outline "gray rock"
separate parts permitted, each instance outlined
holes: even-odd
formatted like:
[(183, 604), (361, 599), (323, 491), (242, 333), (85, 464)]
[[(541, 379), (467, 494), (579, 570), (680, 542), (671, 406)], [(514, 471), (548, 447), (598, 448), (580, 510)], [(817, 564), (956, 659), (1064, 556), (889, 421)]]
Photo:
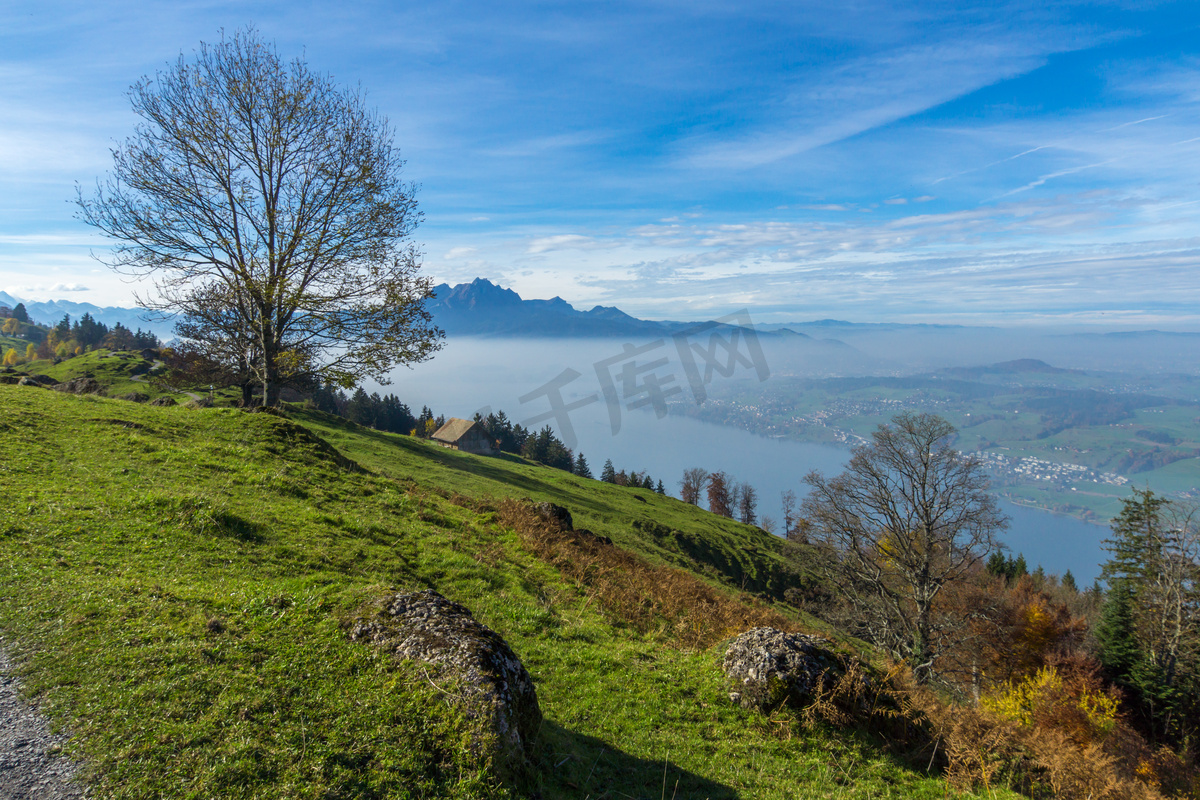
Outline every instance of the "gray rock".
[(569, 531), (573, 530), (573, 519), (568, 509), (549, 502), (541, 502), (534, 505), (534, 510), (541, 516), (549, 522), (556, 526), (562, 531)]
[(123, 395), (118, 398), (124, 400), (137, 403), (144, 403), (150, 400), (150, 398), (147, 394), (135, 391)]
[(823, 675), (828, 674), (826, 682), (846, 671), (842, 657), (827, 649), (828, 640), (813, 636), (791, 633), (765, 627), (750, 630), (736, 637), (726, 651), (723, 662), (724, 673), (732, 681), (731, 698), (746, 708), (772, 709), (785, 704), (799, 708), (807, 704)]
[(20, 378), (18, 385), (25, 386), (50, 387), (55, 385), (59, 382), (55, 379), (45, 375), (28, 375)]
[(416, 593), (398, 594), (387, 600), (375, 619), (357, 619), (351, 630), (351, 640), (371, 643), (384, 649), (400, 659), (410, 659), (434, 667), (437, 675), (450, 678), (456, 700), (467, 710), (468, 715), (480, 720), (483, 733), (475, 742), (500, 768), (510, 770), (520, 769), (541, 724), (542, 718), (533, 681), (521, 662), (501, 636), (472, 618), (469, 610), (431, 590)]
[(103, 387), (94, 377), (81, 376), (66, 382), (56, 384), (52, 388), (57, 391), (79, 395), (90, 394), (103, 394)]
[(179, 403), (175, 398), (168, 395), (163, 395), (151, 401), (148, 405), (160, 407), (168, 407), (177, 405)]

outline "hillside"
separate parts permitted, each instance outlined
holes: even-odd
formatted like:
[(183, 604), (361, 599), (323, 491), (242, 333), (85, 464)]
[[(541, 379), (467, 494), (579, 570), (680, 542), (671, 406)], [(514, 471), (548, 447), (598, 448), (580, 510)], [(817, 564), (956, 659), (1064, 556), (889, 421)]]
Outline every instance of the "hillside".
[[(743, 586), (768, 598), (779, 593), (791, 563), (778, 540), (665, 497), (580, 479), (515, 459), (483, 459), (310, 414), (293, 420), (226, 409), (158, 408), (96, 397), (76, 397), (28, 387), (0, 386), (0, 445), (8, 500), (0, 514), (0, 632), (20, 663), (26, 687), (53, 719), (75, 733), (71, 753), (85, 760), (99, 797), (745, 797), (944, 797), (948, 787), (868, 738), (802, 728), (785, 717), (765, 717), (730, 704), (720, 671), (721, 642), (687, 643), (681, 618), (664, 605), (639, 618), (605, 602), (599, 584), (582, 582), (538, 557), (528, 541), (497, 520), (502, 496), (550, 499), (570, 509), (579, 525), (655, 563), (689, 567), (712, 584)], [(469, 747), (469, 724), (419, 670), (349, 641), (343, 625), (368, 603), (397, 590), (430, 587), (463, 604), (508, 641), (533, 675), (545, 719), (529, 774), (503, 783), (483, 769)], [(780, 614), (801, 628), (811, 624), (783, 607), (721, 591), (748, 614)]]

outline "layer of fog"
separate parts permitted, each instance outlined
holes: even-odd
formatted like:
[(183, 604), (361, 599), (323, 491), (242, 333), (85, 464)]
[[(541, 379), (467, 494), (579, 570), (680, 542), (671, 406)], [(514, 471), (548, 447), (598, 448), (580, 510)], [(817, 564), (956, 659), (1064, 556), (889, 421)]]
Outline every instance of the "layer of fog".
[(787, 372), (815, 377), (912, 374), (947, 367), (984, 365), (1020, 359), (1036, 359), (1061, 368), (1154, 375), (1169, 373), (1200, 374), (1200, 334), (1148, 331), (1132, 333), (1104, 333), (1082, 329), (889, 327), (861, 326), (816, 326), (796, 329), (812, 337), (815, 341), (768, 344), (777, 373)]

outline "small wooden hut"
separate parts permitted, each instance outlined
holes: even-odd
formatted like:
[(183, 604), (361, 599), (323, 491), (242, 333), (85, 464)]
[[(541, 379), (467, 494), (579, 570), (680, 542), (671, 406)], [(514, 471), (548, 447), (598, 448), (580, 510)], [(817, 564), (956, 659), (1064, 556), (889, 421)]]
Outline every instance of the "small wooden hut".
[(473, 421), (456, 418), (451, 418), (431, 436), (432, 440), (443, 446), (471, 453), (485, 455), (497, 455), (498, 451), (483, 429), (481, 425)]

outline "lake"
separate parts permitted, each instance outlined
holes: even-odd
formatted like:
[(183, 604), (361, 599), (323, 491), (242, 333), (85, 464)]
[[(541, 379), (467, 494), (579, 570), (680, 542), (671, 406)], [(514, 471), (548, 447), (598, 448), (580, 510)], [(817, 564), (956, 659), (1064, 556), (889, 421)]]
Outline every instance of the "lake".
[[(647, 471), (677, 497), (682, 472), (690, 466), (729, 473), (734, 480), (752, 485), (759, 496), (759, 513), (780, 520), (780, 493), (791, 490), (804, 497), (803, 477), (814, 469), (830, 476), (842, 471), (850, 452), (833, 446), (767, 438), (736, 428), (715, 425), (680, 416), (658, 417), (650, 407), (629, 411), (627, 403), (603, 403), (603, 374), (609, 369), (603, 365), (622, 354), (625, 343), (605, 340), (531, 340), (454, 338), (432, 362), (395, 371), (392, 386), (367, 388), (395, 394), (416, 412), (428, 404), (436, 414), (469, 418), (477, 411), (504, 410), (511, 419), (537, 429), (549, 423), (570, 446), (584, 453), (594, 474), (598, 475), (605, 460), (610, 458), (617, 470)], [(1031, 569), (1040, 564), (1050, 573), (1061, 574), (1069, 568), (1082, 588), (1097, 578), (1106, 555), (1100, 546), (1109, 529), (1067, 516), (1000, 502), (1012, 522), (1002, 538), (1014, 554), (1023, 553)], [(678, 376), (671, 388), (684, 397), (692, 390), (668, 342), (659, 348), (640, 343), (642, 362), (667, 359), (657, 374)], [(557, 390), (566, 406), (581, 406), (560, 417), (567, 424), (537, 417), (549, 414), (549, 395)], [(618, 372), (612, 384), (620, 391), (622, 379)]]

